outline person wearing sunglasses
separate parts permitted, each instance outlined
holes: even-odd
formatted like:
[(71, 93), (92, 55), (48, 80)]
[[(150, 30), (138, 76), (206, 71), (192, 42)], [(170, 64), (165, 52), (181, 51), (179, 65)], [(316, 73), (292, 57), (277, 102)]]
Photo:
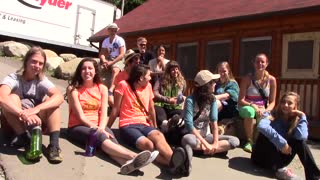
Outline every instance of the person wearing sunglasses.
[(143, 64), (148, 65), (149, 61), (154, 58), (153, 54), (147, 51), (147, 39), (144, 37), (139, 37), (137, 40), (137, 44), (138, 50), (134, 51), (137, 53), (140, 53), (140, 63)]

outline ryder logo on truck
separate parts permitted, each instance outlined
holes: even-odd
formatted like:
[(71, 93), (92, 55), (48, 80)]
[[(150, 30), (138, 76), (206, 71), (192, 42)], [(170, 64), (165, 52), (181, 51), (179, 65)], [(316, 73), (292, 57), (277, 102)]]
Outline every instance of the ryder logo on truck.
[(73, 3), (65, 0), (17, 0), (17, 1), (26, 6), (32, 8), (36, 9), (40, 9), (44, 6), (52, 6), (57, 7), (59, 8), (68, 10), (68, 9), (72, 4)]

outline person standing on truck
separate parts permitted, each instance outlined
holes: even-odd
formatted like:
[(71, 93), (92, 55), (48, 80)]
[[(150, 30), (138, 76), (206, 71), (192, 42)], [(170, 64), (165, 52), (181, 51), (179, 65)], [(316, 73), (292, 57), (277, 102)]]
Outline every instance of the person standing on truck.
[(99, 54), (100, 61), (104, 70), (111, 70), (112, 74), (110, 83), (113, 84), (114, 79), (117, 74), (124, 68), (124, 64), (123, 59), (126, 49), (125, 42), (123, 38), (117, 35), (117, 31), (118, 32), (120, 28), (118, 27), (116, 23), (112, 23), (107, 26), (107, 28), (109, 36), (104, 40), (102, 44), (102, 48)]

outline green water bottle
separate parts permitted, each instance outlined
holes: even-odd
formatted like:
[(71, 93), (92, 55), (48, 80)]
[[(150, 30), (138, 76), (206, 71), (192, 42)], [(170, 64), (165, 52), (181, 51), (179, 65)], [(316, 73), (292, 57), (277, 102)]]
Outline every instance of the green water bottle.
[(30, 148), (28, 152), (26, 154), (26, 159), (29, 160), (35, 161), (39, 160), (42, 156), (42, 131), (40, 126), (35, 126), (32, 130), (31, 137)]

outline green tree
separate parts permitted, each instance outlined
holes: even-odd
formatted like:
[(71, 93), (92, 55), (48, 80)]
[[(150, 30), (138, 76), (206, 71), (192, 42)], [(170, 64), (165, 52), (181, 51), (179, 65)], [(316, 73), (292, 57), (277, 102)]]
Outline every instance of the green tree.
[[(122, 14), (125, 14), (129, 12), (137, 7), (147, 1), (148, 0), (124, 0), (125, 4), (124, 9), (124, 13)], [(114, 4), (120, 9), (121, 9), (122, 3), (121, 5), (122, 1), (123, 0), (110, 0), (108, 1)]]

